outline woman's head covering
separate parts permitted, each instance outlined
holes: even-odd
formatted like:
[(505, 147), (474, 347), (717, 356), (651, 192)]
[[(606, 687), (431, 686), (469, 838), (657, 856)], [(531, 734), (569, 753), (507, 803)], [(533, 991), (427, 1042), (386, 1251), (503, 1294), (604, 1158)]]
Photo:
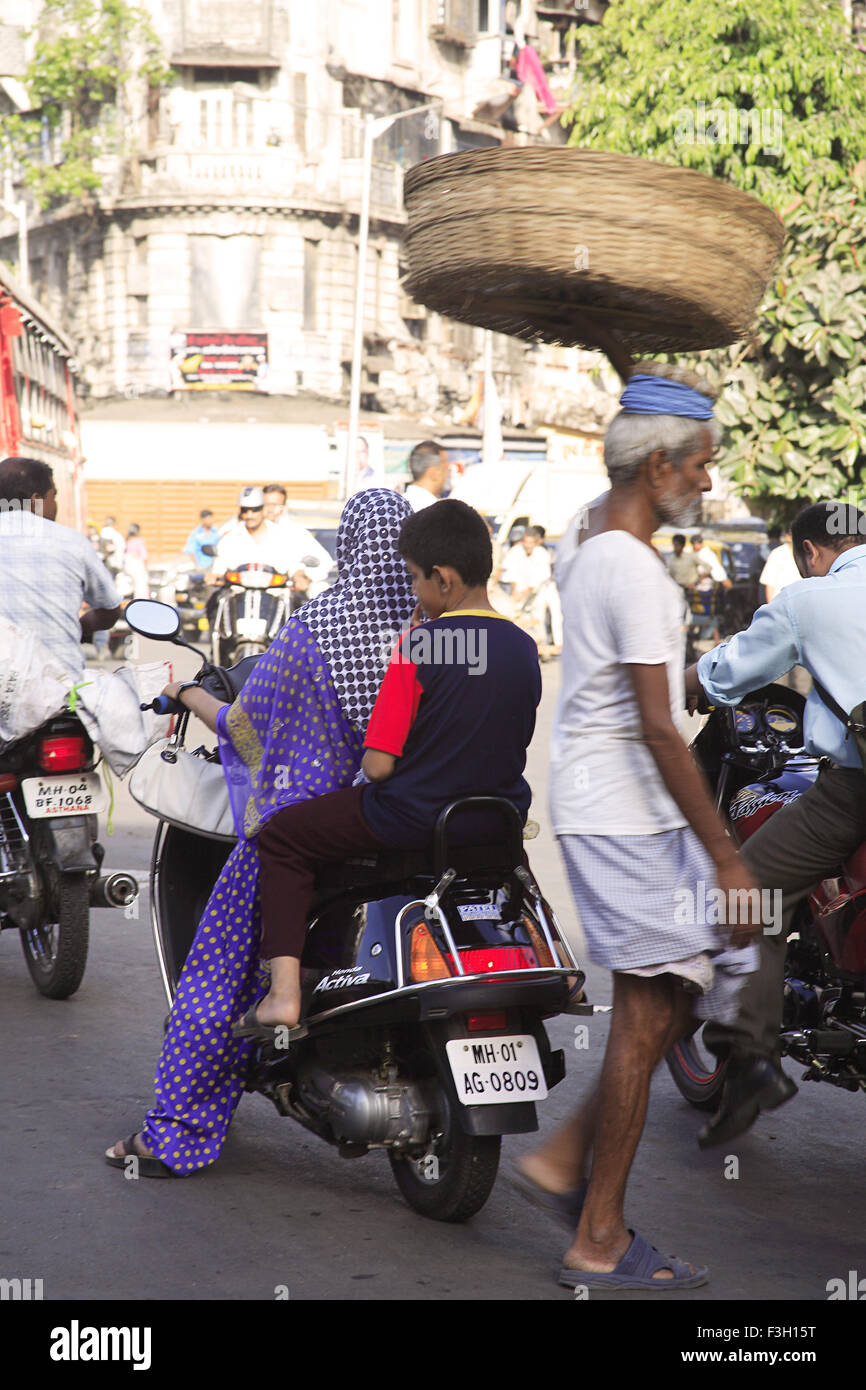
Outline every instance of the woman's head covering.
[(413, 513), (410, 504), (400, 495), (388, 488), (366, 488), (349, 498), (340, 520), (336, 546), (338, 581), (329, 591), (303, 605), (295, 617), (309, 627), (327, 663), (344, 712), (351, 723), (366, 726), (384, 676), (385, 666), (395, 641), (415, 609), (407, 568), (396, 547), (402, 522)]

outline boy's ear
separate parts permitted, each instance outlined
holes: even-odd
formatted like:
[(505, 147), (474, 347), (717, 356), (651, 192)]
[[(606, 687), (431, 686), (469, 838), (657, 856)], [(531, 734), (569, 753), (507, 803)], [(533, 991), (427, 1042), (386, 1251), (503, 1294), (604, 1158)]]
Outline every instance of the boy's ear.
[(433, 566), (432, 577), (435, 577), (443, 592), (453, 588), (461, 583), (459, 574), (455, 568), (451, 566)]

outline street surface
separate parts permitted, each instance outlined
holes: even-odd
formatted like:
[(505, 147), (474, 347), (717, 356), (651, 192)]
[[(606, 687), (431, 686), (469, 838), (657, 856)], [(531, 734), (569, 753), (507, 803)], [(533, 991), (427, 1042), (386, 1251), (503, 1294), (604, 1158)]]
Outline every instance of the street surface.
[[(129, 1181), (101, 1158), (107, 1145), (138, 1128), (148, 1104), (166, 1009), (151, 939), (147, 870), (155, 824), (117, 783), (113, 836), (100, 835), (107, 849), (105, 869), (132, 869), (143, 885), (137, 919), (120, 910), (92, 912), (90, 960), (81, 990), (65, 1003), (41, 999), (30, 982), (15, 931), (0, 935), (0, 1008), (3, 1020), (3, 1064), (0, 1076), (1, 1277), (42, 1278), (45, 1299), (273, 1299), (280, 1285), (292, 1300), (570, 1300), (554, 1280), (568, 1236), (513, 1193), (506, 1176), (513, 1159), (536, 1141), (532, 1134), (504, 1139), (500, 1178), (486, 1207), (463, 1227), (431, 1223), (404, 1206), (382, 1153), (349, 1162), (255, 1096), (244, 1096), (219, 1163), (187, 1181)], [(865, 1272), (862, 1157), (866, 1149), (866, 1097), (807, 1082), (795, 1099), (727, 1148), (701, 1154), (694, 1139), (702, 1118), (682, 1100), (665, 1070), (654, 1083), (647, 1126), (631, 1177), (626, 1208), (628, 1221), (659, 1247), (711, 1269), (707, 1287), (671, 1296), (682, 1300), (825, 1300), (827, 1280)], [(546, 813), (545, 774), (549, 733), (559, 681), (559, 664), (544, 666), (545, 691), (528, 769), (543, 833), (529, 848), (535, 873), (563, 921), (575, 920)], [(575, 1018), (563, 1017), (548, 1025), (554, 1045), (566, 1049), (567, 1078), (540, 1107), (541, 1129), (549, 1132), (587, 1091), (598, 1073), (607, 1034), (606, 1014), (590, 1020), (589, 1049), (575, 1049)], [(142, 642), (142, 660), (170, 653), (178, 677), (193, 675), (192, 656)], [(589, 966), (588, 991), (594, 1003), (609, 1003), (609, 975)], [(739, 1157), (739, 1178), (724, 1177), (728, 1153)], [(644, 1296), (591, 1294), (591, 1300), (633, 1301)]]

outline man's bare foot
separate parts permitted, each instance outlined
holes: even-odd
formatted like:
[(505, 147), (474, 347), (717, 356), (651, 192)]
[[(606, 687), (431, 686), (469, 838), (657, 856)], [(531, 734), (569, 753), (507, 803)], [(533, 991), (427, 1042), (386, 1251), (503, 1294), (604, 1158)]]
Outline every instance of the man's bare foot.
[(576, 1174), (552, 1163), (536, 1154), (530, 1153), (514, 1165), (518, 1170), (544, 1191), (556, 1194), (570, 1193), (576, 1190), (585, 1180), (581, 1174)]
[[(620, 1240), (605, 1250), (596, 1247), (588, 1251), (577, 1239), (565, 1254), (563, 1261), (563, 1268), (594, 1273), (612, 1273), (618, 1266), (631, 1246), (634, 1233), (626, 1231), (624, 1240)], [(674, 1278), (673, 1268), (663, 1267), (653, 1272), (652, 1279), (667, 1280)], [(691, 1274), (697, 1273), (696, 1268), (688, 1263), (687, 1268)]]

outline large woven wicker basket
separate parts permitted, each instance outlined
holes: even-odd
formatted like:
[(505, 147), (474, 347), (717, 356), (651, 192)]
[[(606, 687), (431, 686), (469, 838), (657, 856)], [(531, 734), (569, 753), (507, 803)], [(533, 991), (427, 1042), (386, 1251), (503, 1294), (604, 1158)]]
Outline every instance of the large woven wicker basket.
[(784, 239), (783, 223), (767, 206), (727, 184), (697, 172), (632, 157), (584, 149), (527, 147), (489, 150), (440, 157), (413, 167), (406, 176), (408, 292), (420, 303), (456, 319), (526, 339), (590, 347), (604, 346), (605, 333), (613, 330), (629, 352), (677, 351), (722, 346), (744, 337), (761, 300)]

